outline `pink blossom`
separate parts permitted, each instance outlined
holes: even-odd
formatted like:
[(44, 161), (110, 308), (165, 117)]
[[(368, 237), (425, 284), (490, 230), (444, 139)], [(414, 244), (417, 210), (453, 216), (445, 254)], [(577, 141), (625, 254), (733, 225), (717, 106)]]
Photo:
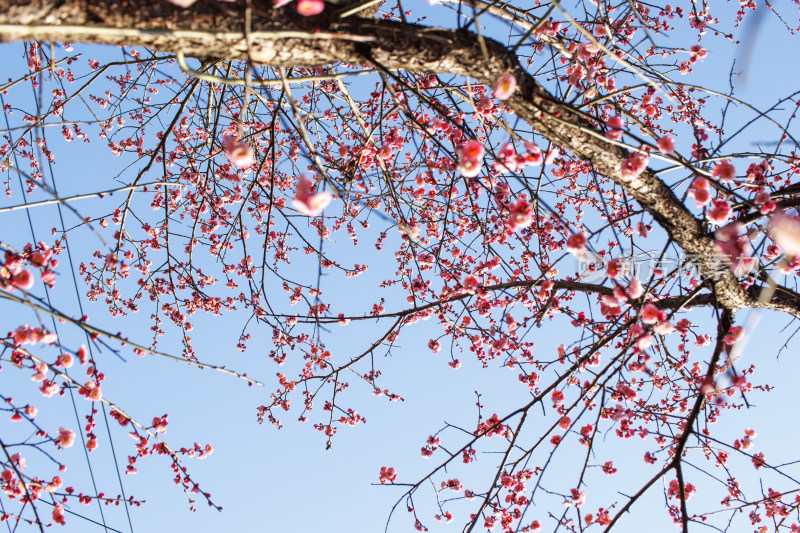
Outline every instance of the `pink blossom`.
[(670, 322), (665, 320), (661, 322), (654, 326), (653, 330), (660, 335), (663, 336), (667, 335), (675, 331), (674, 325)]
[(693, 64), (700, 60), (704, 59), (707, 55), (707, 50), (699, 45), (693, 45), (690, 50), (691, 56), (689, 62)]
[(730, 332), (726, 335), (723, 340), (725, 344), (729, 345), (733, 345), (740, 341), (744, 337), (745, 331), (743, 327), (739, 326), (734, 326), (730, 328)]
[(644, 291), (643, 286), (637, 278), (632, 278), (626, 290), (627, 296), (632, 299), (637, 299), (643, 295)]
[[(54, 522), (60, 525), (64, 525), (66, 524), (64, 511), (64, 507), (60, 504), (54, 506), (52, 513), (52, 518)], [(194, 0), (191, 0), (190, 4), (194, 2)]]
[(60, 427), (58, 431), (59, 431), (59, 436), (55, 439), (56, 445), (60, 448), (67, 448), (71, 447), (74, 443), (76, 437), (74, 432), (66, 428)]
[(474, 139), (457, 146), (456, 151), (459, 157), (458, 169), (461, 174), (466, 177), (474, 177), (479, 174), (482, 164), (482, 160), (485, 154), (485, 148), (481, 143)]
[(72, 355), (68, 353), (65, 353), (58, 356), (56, 360), (55, 366), (66, 368), (69, 368), (73, 365), (74, 359)]
[(716, 199), (712, 201), (712, 207), (706, 211), (706, 218), (711, 222), (720, 225), (728, 221), (732, 214), (732, 209), (728, 201), (724, 199)]
[(298, 177), (297, 189), (295, 197), (292, 201), (292, 205), (303, 214), (314, 217), (319, 215), (329, 205), (332, 200), (332, 196), (327, 192), (323, 192), (316, 194), (311, 192), (311, 182), (303, 176)]
[(675, 148), (675, 142), (673, 138), (669, 135), (665, 135), (658, 140), (656, 144), (658, 148), (662, 153), (666, 154), (670, 154), (674, 152)]
[(12, 280), (11, 282), (13, 286), (22, 290), (27, 291), (33, 287), (34, 283), (34, 279), (33, 275), (27, 269), (22, 269), (17, 272), (13, 274)]
[(659, 321), (660, 317), (660, 312), (656, 306), (652, 303), (648, 303), (644, 305), (641, 311), (641, 319), (643, 323), (648, 324), (654, 324)]
[(615, 129), (622, 129), (623, 127), (623, 121), (621, 117), (619, 116), (615, 116), (610, 118), (606, 121), (606, 126), (607, 124), (608, 128)]
[(556, 157), (560, 156), (560, 150), (556, 147), (552, 147), (547, 153), (544, 159), (544, 164), (549, 165), (553, 163)]
[(479, 160), (463, 160), (459, 162), (458, 167), (459, 172), (465, 177), (475, 177), (479, 175), (482, 167), (482, 162)]
[(736, 176), (736, 171), (734, 165), (727, 160), (723, 160), (716, 165), (712, 171), (712, 176), (718, 180), (722, 183), (729, 183), (733, 181)]
[(297, 11), (299, 15), (306, 16), (314, 16), (320, 14), (324, 9), (324, 4), (322, 0), (298, 0), (297, 7)]
[(606, 138), (610, 139), (615, 141), (621, 139), (624, 133), (622, 129), (623, 125), (623, 122), (620, 116), (615, 116), (610, 118), (606, 121), (606, 125), (609, 129), (605, 133)]
[(587, 238), (585, 232), (579, 232), (571, 235), (567, 240), (567, 247), (568, 251), (574, 255), (579, 255), (587, 249)]
[(239, 142), (233, 135), (226, 135), (223, 140), (223, 144), (226, 154), (232, 163), (241, 168), (247, 168), (253, 165), (254, 156), (252, 147), (248, 144)]
[(493, 86), (493, 95), (499, 100), (506, 100), (512, 96), (517, 86), (517, 81), (515, 76), (511, 73), (506, 73), (496, 80)]
[(379, 478), (379, 481), (383, 484), (392, 483), (397, 479), (397, 474), (395, 468), (391, 467), (381, 467)]
[(529, 201), (523, 198), (517, 200), (510, 210), (509, 230), (514, 231), (517, 229), (529, 227), (533, 222), (533, 210)]
[(51, 397), (57, 393), (60, 388), (58, 384), (49, 380), (44, 380), (41, 387), (39, 389), (43, 396), (47, 397)]
[[(712, 199), (709, 189), (707, 187), (703, 188), (698, 188), (693, 185), (688, 191), (688, 195), (696, 201), (698, 209), (704, 207), (710, 203)], [(703, 179), (702, 177), (697, 179)]]
[(609, 260), (606, 266), (606, 274), (609, 279), (616, 279), (623, 276), (627, 275), (628, 271), (628, 263), (619, 258)]
[(631, 152), (626, 161), (621, 164), (620, 171), (623, 177), (630, 178), (636, 177), (646, 169), (649, 161), (649, 157), (647, 154), (639, 152)]
[(654, 341), (654, 337), (650, 334), (646, 334), (638, 338), (636, 344), (637, 348), (642, 351), (650, 347)]
[(466, 142), (459, 146), (459, 150), (458, 150), (460, 159), (474, 160), (478, 160), (483, 158), (485, 154), (485, 147), (478, 141), (473, 139)]
[(382, 160), (385, 161), (391, 158), (394, 151), (391, 145), (384, 145), (378, 150), (377, 157)]
[(800, 257), (800, 220), (796, 217), (787, 215), (783, 212), (776, 211), (770, 218), (769, 223), (769, 235), (782, 250), (788, 255), (794, 257)]
[(419, 225), (415, 223), (410, 225), (407, 225), (403, 223), (398, 224), (398, 229), (401, 233), (406, 235), (410, 240), (414, 241), (418, 241), (421, 231), (421, 229)]

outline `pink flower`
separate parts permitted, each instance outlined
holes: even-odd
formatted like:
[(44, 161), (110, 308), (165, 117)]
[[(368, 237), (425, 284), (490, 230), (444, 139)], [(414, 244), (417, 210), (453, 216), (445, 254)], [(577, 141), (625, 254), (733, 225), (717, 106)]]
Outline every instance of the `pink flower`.
[(466, 142), (459, 146), (459, 158), (467, 160), (478, 160), (483, 158), (485, 153), (485, 147), (478, 141), (473, 139)]
[(718, 180), (722, 183), (729, 183), (733, 181), (736, 176), (736, 171), (734, 165), (727, 160), (723, 160), (715, 166), (712, 172), (712, 176)]
[(298, 181), (296, 195), (291, 204), (300, 212), (308, 216), (318, 216), (332, 200), (332, 196), (328, 192), (324, 192), (316, 194), (311, 193), (311, 183), (303, 176), (299, 176)]
[(638, 349), (643, 351), (651, 346), (654, 340), (654, 336), (650, 334), (646, 334), (638, 338), (636, 344)]
[(459, 162), (458, 167), (459, 172), (465, 177), (469, 178), (479, 176), (482, 165), (482, 162), (479, 160), (464, 160)]
[(324, 4), (322, 0), (298, 0), (297, 7), (297, 11), (299, 15), (306, 16), (312, 16), (320, 14), (324, 9)]
[(675, 142), (673, 138), (669, 135), (665, 135), (658, 140), (656, 144), (658, 148), (662, 153), (666, 154), (670, 154), (674, 152), (675, 148)]
[(710, 222), (720, 225), (728, 221), (728, 220), (732, 214), (732, 209), (728, 201), (721, 199), (716, 199), (711, 203), (713, 204), (711, 209), (707, 210), (706, 217)]
[(531, 225), (533, 221), (533, 212), (531, 204), (525, 199), (518, 199), (510, 210), (509, 230), (514, 231), (520, 228), (525, 228)]
[(71, 447), (74, 443), (75, 439), (75, 433), (68, 429), (62, 427), (58, 430), (60, 435), (55, 439), (56, 445), (60, 448), (67, 448)]
[(510, 73), (506, 73), (496, 80), (493, 87), (493, 95), (499, 100), (506, 100), (512, 96), (517, 86), (517, 81), (515, 76)]
[(643, 295), (644, 291), (643, 287), (640, 282), (637, 278), (634, 278), (630, 281), (626, 291), (627, 296), (632, 299), (637, 299)]
[(554, 147), (549, 150), (545, 156), (544, 161), (544, 165), (549, 165), (553, 163), (556, 157), (560, 156), (560, 150), (556, 147)]
[(769, 235), (782, 250), (788, 255), (794, 257), (800, 257), (800, 220), (796, 217), (786, 215), (785, 212), (776, 212), (770, 217), (769, 224)]
[(667, 335), (676, 330), (674, 326), (671, 322), (665, 320), (665, 321), (661, 322), (654, 326), (653, 330), (660, 335), (663, 336)]
[[(66, 524), (64, 512), (64, 509), (62, 505), (55, 505), (53, 509), (52, 516), (53, 521), (58, 524), (62, 525)], [(194, 0), (191, 0), (190, 4), (194, 2)]]
[(607, 120), (606, 124), (609, 129), (605, 133), (606, 138), (616, 141), (622, 138), (624, 132), (622, 131), (623, 123), (622, 118), (618, 116), (614, 116)]
[(751, 250), (747, 236), (745, 234), (739, 235), (742, 228), (741, 224), (736, 221), (717, 230), (715, 233), (716, 240), (715, 245), (728, 260), (733, 271), (738, 275), (751, 271), (756, 265), (756, 259), (751, 256)]
[(578, 255), (585, 251), (587, 247), (587, 238), (585, 232), (579, 232), (571, 235), (567, 240), (567, 247), (568, 251), (574, 255)]
[(30, 290), (34, 284), (34, 278), (32, 274), (27, 269), (22, 269), (15, 273), (12, 278), (11, 284), (17, 288), (26, 291)]
[(58, 356), (56, 360), (55, 366), (66, 368), (69, 368), (73, 365), (74, 359), (72, 355), (68, 353), (65, 353)]
[(631, 152), (626, 161), (622, 163), (620, 170), (623, 177), (630, 178), (636, 177), (646, 169), (649, 161), (649, 157), (647, 154), (639, 152)]
[(391, 467), (381, 467), (379, 478), (379, 481), (383, 484), (392, 483), (397, 479), (397, 474), (395, 468)]
[[(694, 184), (689, 188), (688, 195), (696, 201), (698, 209), (704, 207), (710, 203), (712, 199), (709, 188), (707, 186), (707, 180), (706, 183), (706, 187), (698, 187)], [(705, 181), (705, 178), (698, 178), (694, 181), (696, 182), (701, 179)]]
[(223, 145), (225, 149), (225, 153), (233, 164), (241, 168), (247, 168), (253, 165), (253, 148), (248, 144), (239, 142), (233, 135), (226, 135), (223, 140)]
[(647, 303), (641, 310), (641, 319), (643, 323), (648, 324), (654, 324), (658, 322), (660, 318), (660, 312), (656, 306), (651, 303)]
[(730, 332), (726, 335), (723, 340), (725, 344), (729, 345), (733, 345), (740, 341), (744, 337), (745, 331), (743, 327), (739, 326), (734, 326), (730, 328)]
[(461, 174), (466, 177), (474, 177), (479, 174), (482, 164), (482, 160), (485, 154), (485, 148), (481, 143), (473, 139), (456, 147), (456, 152), (459, 158), (458, 169)]
[(608, 128), (615, 129), (622, 129), (623, 125), (623, 122), (621, 117), (619, 116), (615, 116), (610, 118), (606, 121), (606, 126), (607, 124)]

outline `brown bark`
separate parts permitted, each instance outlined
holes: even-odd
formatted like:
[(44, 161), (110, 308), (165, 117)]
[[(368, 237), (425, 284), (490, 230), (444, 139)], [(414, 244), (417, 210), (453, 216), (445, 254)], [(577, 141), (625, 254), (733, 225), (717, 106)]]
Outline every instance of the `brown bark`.
[[(514, 72), (520, 84), (517, 94), (506, 102), (513, 111), (546, 137), (594, 166), (598, 172), (611, 178), (648, 211), (686, 253), (698, 257), (702, 272), (710, 273), (726, 261), (715, 247), (713, 236), (706, 232), (704, 222), (695, 217), (675, 195), (670, 187), (649, 170), (636, 177), (623, 177), (619, 168), (627, 158), (626, 150), (607, 141), (592, 122), (567, 104), (554, 98), (520, 67), (515, 55), (500, 43), (467, 31), (453, 31), (383, 20), (337, 19), (330, 10), (317, 17), (300, 18), (288, 8), (272, 9), (270, 0), (253, 1), (248, 51), (242, 8), (232, 4), (201, 0), (185, 11), (164, 1), (89, 0), (0, 0), (0, 40), (80, 41), (93, 43), (134, 45), (199, 57), (249, 58), (253, 61), (278, 67), (305, 66), (343, 62), (372, 65), (389, 70), (415, 70), (462, 75), (488, 84), (506, 72)], [(732, 311), (747, 307), (763, 307), (783, 311), (800, 318), (800, 302), (794, 295), (779, 291), (770, 302), (760, 302), (753, 291), (745, 291), (731, 271), (703, 276), (718, 305)]]

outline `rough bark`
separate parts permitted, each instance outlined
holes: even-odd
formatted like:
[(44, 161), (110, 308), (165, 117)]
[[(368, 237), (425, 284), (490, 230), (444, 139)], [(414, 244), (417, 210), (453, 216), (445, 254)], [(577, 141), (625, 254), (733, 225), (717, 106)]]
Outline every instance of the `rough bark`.
[(592, 165), (615, 182), (648, 211), (686, 253), (699, 258), (699, 265), (716, 304), (730, 311), (748, 307), (762, 307), (783, 311), (800, 318), (800, 302), (794, 295), (779, 291), (769, 302), (760, 302), (756, 291), (746, 291), (731, 271), (710, 275), (724, 261), (703, 222), (694, 216), (663, 181), (649, 170), (636, 177), (624, 177), (619, 169), (628, 156), (623, 148), (607, 141), (591, 120), (547, 92), (521, 68), (515, 56), (502, 44), (467, 31), (454, 31), (383, 20), (337, 19), (330, 9), (318, 17), (299, 18), (290, 8), (272, 9), (270, 0), (254, 0), (250, 28), (245, 29), (243, 11), (234, 5), (201, 0), (185, 11), (164, 1), (89, 0), (0, 0), (0, 42), (28, 39), (134, 45), (192, 56), (243, 59), (279, 67), (320, 65), (341, 62), (372, 65), (389, 70), (414, 70), (461, 75), (487, 84), (508, 71), (516, 73), (520, 89), (507, 103), (512, 110), (546, 137)]

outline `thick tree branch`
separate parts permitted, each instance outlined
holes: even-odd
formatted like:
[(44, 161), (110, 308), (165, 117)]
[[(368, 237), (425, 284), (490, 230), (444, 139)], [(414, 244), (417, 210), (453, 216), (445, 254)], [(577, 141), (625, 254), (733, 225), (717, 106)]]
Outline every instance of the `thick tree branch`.
[(788, 295), (762, 303), (742, 287), (731, 271), (719, 272), (717, 266), (726, 262), (703, 225), (675, 195), (670, 187), (649, 170), (637, 176), (625, 176), (619, 171), (628, 154), (625, 149), (608, 141), (589, 118), (567, 104), (553, 97), (519, 66), (516, 56), (499, 42), (484, 37), (480, 43), (475, 33), (439, 29), (392, 21), (338, 20), (332, 14), (303, 18), (284, 9), (274, 10), (270, 1), (255, 2), (249, 34), (249, 47), (244, 35), (244, 17), (236, 7), (209, 0), (200, 0), (188, 10), (181, 10), (164, 1), (90, 0), (0, 0), (0, 41), (24, 40), (67, 41), (133, 45), (203, 57), (248, 58), (255, 62), (278, 66), (316, 65), (343, 62), (374, 65), (391, 70), (416, 70), (461, 75), (489, 84), (506, 72), (514, 72), (519, 82), (519, 90), (507, 103), (516, 114), (553, 142), (568, 149), (619, 185), (656, 219), (668, 234), (687, 254), (697, 257), (707, 285), (719, 306), (732, 311), (748, 307), (763, 307), (787, 312), (800, 318), (800, 301)]

